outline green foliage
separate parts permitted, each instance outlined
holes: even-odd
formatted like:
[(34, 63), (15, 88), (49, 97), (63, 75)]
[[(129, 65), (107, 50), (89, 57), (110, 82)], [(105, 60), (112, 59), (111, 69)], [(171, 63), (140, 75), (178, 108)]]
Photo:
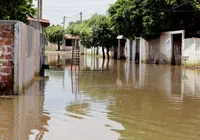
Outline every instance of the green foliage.
[(74, 23), (70, 24), (67, 28), (67, 32), (66, 30), (67, 33), (72, 35), (74, 36), (78, 36), (82, 39), (81, 40), (82, 45), (84, 45), (84, 47), (90, 48), (92, 45), (92, 40), (91, 42), (92, 36), (92, 29), (88, 26), (87, 21), (85, 21), (81, 23), (79, 22)]
[(62, 26), (58, 25), (57, 26), (53, 25), (51, 26), (46, 28), (45, 33), (45, 35), (48, 41), (50, 42), (58, 45), (58, 50), (60, 50), (61, 41), (63, 40), (64, 31)]
[(116, 32), (114, 32), (109, 24), (108, 19), (106, 16), (100, 15), (95, 15), (97, 14), (93, 15), (91, 19), (88, 22), (89, 26), (92, 27), (93, 35), (92, 33), (93, 42), (94, 46), (111, 47), (116, 46), (117, 42), (117, 36)]
[(36, 13), (36, 9), (35, 9), (33, 4), (33, 0), (8, 0), (4, 1), (6, 0), (1, 0), (0, 3), (0, 20), (19, 20), (25, 23), (29, 22), (27, 20), (27, 16), (33, 17)]
[(118, 0), (115, 4), (110, 7), (108, 11), (110, 23), (112, 26), (118, 33), (123, 35), (128, 38), (133, 38), (141, 36), (148, 40), (159, 36), (161, 32), (172, 30), (176, 30), (187, 29), (191, 27), (194, 28), (196, 22), (200, 22), (200, 3), (196, 0)]
[(95, 14), (90, 19), (86, 20), (81, 23), (79, 22), (75, 23), (71, 23), (67, 28), (67, 33), (72, 34), (70, 35), (78, 36), (81, 38), (81, 42), (83, 46), (88, 48), (92, 47), (96, 47), (100, 46), (105, 47), (111, 47), (116, 45), (117, 41), (116, 36), (117, 38), (117, 34), (113, 31), (109, 25), (108, 19), (107, 17), (103, 15), (99, 15)]

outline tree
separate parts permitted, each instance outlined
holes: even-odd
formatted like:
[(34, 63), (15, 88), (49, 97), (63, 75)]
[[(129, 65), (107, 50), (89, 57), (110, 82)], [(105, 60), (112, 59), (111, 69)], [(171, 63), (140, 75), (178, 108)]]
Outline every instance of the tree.
[(50, 42), (58, 45), (58, 51), (60, 51), (60, 49), (61, 43), (63, 39), (64, 33), (63, 27), (59, 25), (55, 26), (53, 25), (51, 26), (47, 28), (46, 27), (45, 33), (47, 40)]
[[(105, 54), (104, 49), (106, 49), (107, 55), (108, 60), (110, 58), (109, 53), (111, 47), (117, 46), (117, 33), (112, 30), (109, 24), (108, 19), (106, 16), (100, 15), (94, 15), (91, 19), (90, 23), (91, 21), (92, 23), (90, 24), (94, 27), (92, 28), (93, 32), (93, 41), (96, 46), (101, 46), (102, 48), (103, 55), (103, 59), (105, 59)], [(95, 25), (92, 21), (93, 19), (95, 19), (97, 19), (93, 21), (95, 21)]]
[(115, 4), (110, 7), (108, 11), (111, 24), (115, 30), (117, 30), (119, 34), (123, 34), (126, 38), (133, 38), (142, 36), (144, 38), (148, 40), (159, 37), (160, 33), (165, 31), (176, 30), (188, 29), (192, 24), (192, 29), (196, 23), (200, 22), (200, 3), (196, 0), (118, 0)]
[(33, 17), (36, 13), (36, 9), (35, 9), (33, 4), (33, 0), (6, 0), (8, 1), (1, 0), (0, 3), (0, 20), (19, 20), (25, 23), (29, 22), (27, 20), (27, 16)]
[(102, 47), (103, 57), (105, 60), (105, 52), (104, 50), (106, 47), (108, 59), (109, 59), (109, 52), (111, 47), (116, 46), (117, 42), (117, 38), (116, 40), (117, 35), (111, 28), (109, 24), (107, 16), (94, 14), (91, 18), (80, 23), (81, 22), (75, 23), (73, 23), (68, 26), (67, 31), (70, 34), (75, 36), (79, 36), (81, 39), (81, 43), (84, 47), (89, 48), (93, 47), (97, 47), (101, 46)]
[(67, 33), (72, 35), (75, 36), (79, 36), (81, 39), (81, 43), (84, 47), (89, 48), (91, 48), (92, 44), (93, 46), (92, 41), (92, 30), (88, 25), (87, 21), (83, 21), (85, 22), (78, 22), (72, 23), (67, 27), (67, 31), (66, 31)]

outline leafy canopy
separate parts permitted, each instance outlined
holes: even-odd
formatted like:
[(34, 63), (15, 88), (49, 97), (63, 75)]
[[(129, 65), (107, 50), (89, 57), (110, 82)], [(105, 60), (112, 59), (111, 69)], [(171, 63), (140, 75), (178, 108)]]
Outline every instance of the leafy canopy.
[(47, 40), (52, 43), (57, 44), (58, 44), (59, 47), (63, 38), (64, 32), (63, 27), (59, 25), (56, 26), (54, 25), (51, 26), (46, 28), (45, 33)]
[(110, 23), (113, 27), (118, 33), (123, 35), (128, 38), (133, 38), (141, 36), (146, 39), (150, 39), (155, 38), (159, 36), (161, 32), (173, 30), (187, 29), (192, 27), (193, 30), (198, 22), (200, 22), (200, 3), (196, 0), (119, 0), (108, 9)]
[(83, 46), (89, 48), (93, 46), (94, 47), (102, 46), (103, 47), (111, 47), (116, 45), (117, 41), (116, 39), (117, 35), (112, 29), (109, 24), (107, 16), (94, 14), (91, 18), (80, 23), (80, 22), (70, 24), (67, 28), (67, 32), (72, 35), (77, 36), (78, 36), (81, 38), (81, 42)]
[(1, 0), (0, 3), (0, 20), (19, 20), (25, 23), (27, 23), (27, 16), (33, 17), (36, 13), (36, 9), (35, 9), (33, 4), (33, 0)]

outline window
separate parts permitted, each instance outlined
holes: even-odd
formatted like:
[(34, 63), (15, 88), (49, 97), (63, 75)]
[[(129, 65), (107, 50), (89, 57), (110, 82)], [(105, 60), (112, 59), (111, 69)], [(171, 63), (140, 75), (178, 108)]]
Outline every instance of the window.
[(64, 45), (68, 46), (72, 46), (72, 40), (70, 39), (66, 39), (65, 42), (66, 40), (66, 44)]

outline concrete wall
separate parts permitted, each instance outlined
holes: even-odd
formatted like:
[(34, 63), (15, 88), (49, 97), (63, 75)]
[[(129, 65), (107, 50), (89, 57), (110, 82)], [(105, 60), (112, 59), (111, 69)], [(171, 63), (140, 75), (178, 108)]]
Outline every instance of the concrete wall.
[[(138, 44), (140, 45), (140, 61), (145, 62), (154, 62), (159, 61), (159, 63), (171, 63), (172, 53), (173, 38), (173, 34), (182, 34), (182, 48), (184, 48), (184, 42), (185, 32), (182, 30), (178, 31), (174, 31), (166, 32), (162, 33), (158, 39), (155, 39), (148, 41), (140, 37), (141, 38), (136, 38), (141, 40), (140, 41)], [(125, 55), (128, 60), (135, 60), (136, 46), (136, 40), (127, 40), (127, 43), (125, 49)]]
[(55, 44), (48, 42), (47, 44), (48, 48), (57, 49), (58, 49), (58, 45), (56, 44)]
[(18, 26), (15, 28), (18, 28), (19, 32), (14, 35), (19, 38), (17, 40), (19, 44), (15, 46), (16, 49), (19, 48), (18, 52), (15, 53), (19, 53), (18, 58), (17, 58), (17, 54), (15, 58), (15, 59), (18, 59), (18, 62), (19, 67), (17, 69), (16, 67), (15, 75), (18, 75), (18, 78), (15, 79), (16, 91), (18, 91), (20, 92), (27, 86), (32, 82), (33, 82), (34, 78), (35, 75), (39, 75), (40, 71), (40, 56), (41, 52), (40, 45), (40, 32), (22, 23), (18, 23)]
[[(95, 47), (96, 48), (93, 47), (89, 49), (84, 48), (83, 47), (81, 52), (84, 52), (84, 54), (91, 55), (96, 55), (97, 53), (97, 48)], [(99, 47), (98, 50), (98, 55), (102, 57), (103, 55), (102, 51), (102, 47)], [(114, 50), (112, 50), (108, 53), (110, 54), (110, 58), (114, 58)], [(105, 54), (107, 58), (106, 50), (105, 48)]]
[(125, 51), (124, 49), (126, 59), (130, 60), (134, 60), (135, 56), (135, 53), (136, 49), (135, 51), (136, 44), (135, 40), (130, 40), (128, 38), (125, 46)]
[[(185, 46), (182, 51), (183, 58), (184, 57), (188, 57), (188, 60), (186, 62), (186, 65), (195, 65), (199, 66), (200, 64), (200, 39), (198, 38), (189, 38), (184, 40)], [(185, 62), (183, 62), (184, 63), (185, 65)]]
[(14, 93), (17, 94), (19, 93), (34, 80), (34, 76), (38, 74), (40, 72), (41, 62), (41, 58), (42, 50), (40, 46), (42, 46), (41, 44), (40, 35), (39, 31), (28, 26), (23, 23), (16, 21), (0, 21), (0, 46), (2, 53), (1, 51), (0, 60), (3, 62), (0, 66), (0, 89), (4, 89), (5, 90), (9, 89), (13, 89)]
[(144, 46), (148, 46), (148, 41), (144, 40), (146, 39), (141, 38), (140, 43), (142, 44), (139, 46), (143, 46), (141, 48), (141, 61), (144, 62), (148, 62), (149, 55), (149, 51), (148, 47), (144, 47)]
[[(189, 65), (200, 66), (200, 39), (198, 38), (191, 38), (185, 39), (185, 33), (182, 29), (181, 31), (174, 31), (162, 33), (158, 39), (155, 39), (148, 41), (142, 38), (140, 38), (140, 59), (142, 62), (155, 63), (157, 60), (160, 64), (164, 64), (168, 63), (171, 64), (172, 57), (173, 43), (173, 35), (176, 34), (182, 34), (182, 46), (181, 51), (182, 49), (182, 54), (181, 59), (184, 57), (188, 57), (188, 60), (186, 61), (186, 65)], [(135, 56), (136, 45), (135, 40), (127, 40), (126, 46), (125, 49), (125, 55), (128, 60), (134, 60)], [(182, 64), (185, 64), (185, 61), (182, 60)]]
[(142, 46), (143, 50), (141, 53), (144, 54), (142, 58), (142, 62), (143, 61), (149, 60), (150, 62), (154, 61), (155, 62), (156, 60), (160, 62), (158, 63), (171, 63), (172, 54), (173, 42), (173, 34), (182, 34), (182, 48), (184, 48), (184, 41), (185, 33), (182, 29), (181, 31), (174, 31), (166, 32), (162, 33), (158, 39), (156, 39), (146, 42), (148, 41), (143, 40)]

